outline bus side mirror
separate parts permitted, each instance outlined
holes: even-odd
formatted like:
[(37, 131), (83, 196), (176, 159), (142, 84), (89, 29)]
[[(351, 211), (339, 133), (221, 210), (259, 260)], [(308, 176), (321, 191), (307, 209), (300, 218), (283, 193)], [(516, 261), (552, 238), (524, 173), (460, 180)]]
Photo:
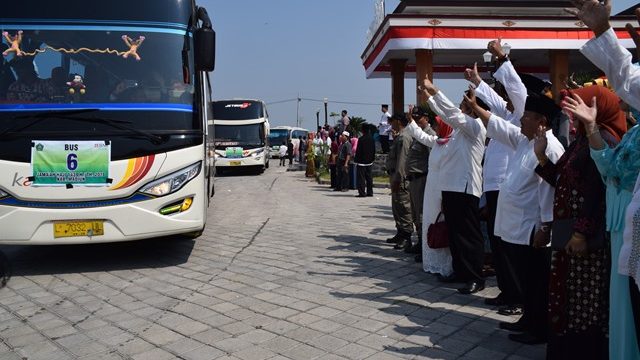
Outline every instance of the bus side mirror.
[(211, 28), (202, 27), (197, 29), (194, 34), (195, 54), (195, 65), (197, 71), (214, 71), (215, 65), (215, 59), (216, 37), (215, 31)]

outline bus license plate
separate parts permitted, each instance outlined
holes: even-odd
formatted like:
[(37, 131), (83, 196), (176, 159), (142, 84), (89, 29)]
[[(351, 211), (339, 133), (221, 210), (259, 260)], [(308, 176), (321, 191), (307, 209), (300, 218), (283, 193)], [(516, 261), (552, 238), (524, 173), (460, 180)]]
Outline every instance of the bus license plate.
[(230, 161), (230, 166), (241, 166), (241, 161)]
[(100, 220), (91, 220), (89, 221), (72, 221), (54, 222), (54, 238), (85, 236), (97, 236), (104, 235), (104, 221)]

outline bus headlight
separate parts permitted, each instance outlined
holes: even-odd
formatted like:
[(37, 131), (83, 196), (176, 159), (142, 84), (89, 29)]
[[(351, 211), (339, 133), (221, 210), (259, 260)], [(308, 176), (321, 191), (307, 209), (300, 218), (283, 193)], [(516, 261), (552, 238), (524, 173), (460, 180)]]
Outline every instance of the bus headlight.
[(259, 157), (264, 151), (264, 149), (260, 149), (258, 150), (257, 150), (250, 155), (253, 157)]
[(8, 193), (5, 192), (0, 189), (0, 198), (3, 198), (8, 196)]
[(154, 181), (142, 187), (139, 191), (143, 193), (155, 196), (164, 196), (170, 194), (179, 190), (187, 183), (198, 175), (201, 169), (201, 162), (197, 163)]

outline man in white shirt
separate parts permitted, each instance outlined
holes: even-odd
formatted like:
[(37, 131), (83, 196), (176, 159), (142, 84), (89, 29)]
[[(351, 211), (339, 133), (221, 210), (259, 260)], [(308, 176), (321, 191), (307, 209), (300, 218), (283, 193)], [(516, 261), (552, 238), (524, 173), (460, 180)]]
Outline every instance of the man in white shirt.
[(564, 148), (549, 128), (549, 122), (560, 110), (551, 99), (543, 95), (529, 95), (526, 100), (525, 109), (520, 128), (478, 106), (475, 100), (475, 95), (472, 90), (467, 99), (487, 128), (487, 136), (512, 148), (516, 152), (509, 160), (505, 181), (501, 184), (497, 208), (495, 233), (502, 238), (507, 270), (515, 274), (523, 288), (523, 315), (517, 323), (501, 323), (500, 326), (508, 330), (523, 331), (523, 334), (509, 334), (511, 340), (527, 344), (537, 344), (546, 342), (548, 330), (547, 314), (551, 252), (550, 247), (550, 226), (553, 220), (554, 188), (538, 176), (535, 171), (538, 162), (533, 149), (535, 135), (544, 136), (548, 139), (547, 156), (555, 164), (564, 152)]
[(341, 133), (345, 131), (348, 131), (348, 127), (350, 123), (350, 119), (347, 114), (348, 114), (347, 110), (342, 110), (341, 114), (341, 118), (339, 121), (338, 128), (339, 133)]
[[(484, 239), (481, 232), (479, 216), (479, 201), (482, 194), (482, 159), (484, 154), (486, 130), (479, 119), (470, 116), (455, 105), (426, 78), (418, 89), (428, 98), (427, 102), (430, 108), (446, 123), (454, 129), (447, 143), (448, 149), (444, 158), (438, 181), (442, 190), (442, 207), (449, 234), (454, 276), (440, 279), (446, 282), (465, 282), (464, 286), (458, 289), (460, 293), (469, 294), (484, 290), (485, 282), (482, 272), (484, 257)], [(432, 148), (437, 140), (437, 136), (428, 135), (412, 120), (408, 127), (411, 137)]]
[(282, 141), (284, 142), (280, 145), (279, 150), (280, 166), (285, 166), (286, 162), (287, 153), (288, 149), (286, 142)]
[[(504, 182), (509, 158), (515, 153), (510, 147), (495, 140), (490, 140), (485, 152), (483, 168), (483, 189), (486, 200), (487, 220), (487, 227), (491, 248), (493, 264), (496, 274), (496, 280), (500, 292), (497, 297), (484, 299), (486, 304), (496, 306), (504, 306), (499, 309), (499, 313), (506, 315), (518, 314), (522, 301), (521, 285), (517, 283), (517, 278), (506, 269), (504, 264), (505, 260), (501, 245), (501, 240), (494, 232), (494, 228), (500, 185)], [(481, 78), (477, 69), (477, 64), (471, 69), (465, 69), (465, 78), (476, 87), (476, 96), (488, 106), (491, 112), (516, 126), (520, 126), (520, 119), (524, 112), (527, 90), (502, 48), (500, 40), (495, 40), (488, 43), (488, 49), (497, 58), (498, 68), (492, 76), (505, 88), (507, 99), (504, 99)]]
[(379, 135), (379, 139), (381, 146), (382, 152), (385, 154), (389, 154), (391, 136), (390, 134), (391, 130), (391, 126), (389, 122), (391, 115), (388, 111), (388, 105), (384, 103), (381, 107), (382, 114), (380, 122), (378, 126)]
[(640, 109), (640, 68), (632, 63), (632, 54), (619, 43), (615, 33), (609, 22), (611, 7), (610, 0), (603, 3), (593, 0), (583, 0), (576, 3), (578, 10), (570, 10), (569, 12), (576, 15), (595, 33), (596, 37), (587, 42), (579, 51), (599, 68), (604, 71), (610, 84), (617, 95), (628, 104), (636, 109)]

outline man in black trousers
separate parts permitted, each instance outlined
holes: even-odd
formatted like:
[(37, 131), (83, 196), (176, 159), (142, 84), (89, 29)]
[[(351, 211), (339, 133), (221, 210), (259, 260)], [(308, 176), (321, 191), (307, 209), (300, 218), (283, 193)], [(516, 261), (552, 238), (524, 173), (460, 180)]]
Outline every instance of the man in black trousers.
[[(360, 197), (373, 196), (373, 189), (372, 168), (375, 158), (375, 144), (371, 132), (372, 134), (371, 126), (365, 125), (363, 129), (363, 135), (358, 140), (356, 152), (354, 160), (357, 166), (357, 183), (358, 195), (355, 197)], [(366, 194), (365, 191), (365, 186), (366, 188)]]

